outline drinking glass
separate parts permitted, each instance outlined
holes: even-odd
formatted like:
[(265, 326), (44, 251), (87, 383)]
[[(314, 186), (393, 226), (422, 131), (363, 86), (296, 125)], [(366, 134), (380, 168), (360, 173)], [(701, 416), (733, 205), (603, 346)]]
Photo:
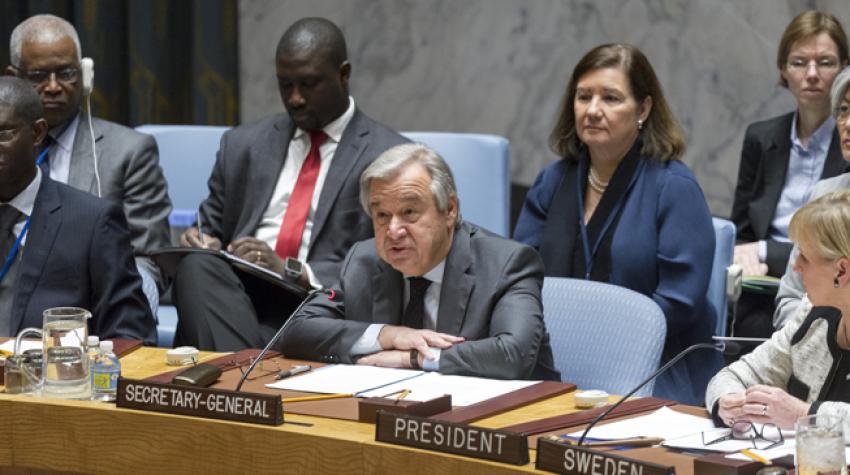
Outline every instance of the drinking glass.
[(40, 366), (35, 370), (33, 356), (21, 355), (13, 355), (6, 358), (4, 369), (5, 387), (5, 392), (9, 394), (39, 394), (41, 386), (41, 367), (42, 361), (39, 356), (37, 363)]
[(42, 332), (43, 342), (43, 395), (71, 399), (89, 399), (91, 394), (89, 364), (86, 350), (87, 334), (87, 321), (91, 316), (90, 312), (82, 308), (68, 307), (58, 307), (45, 310), (43, 314), (44, 320)]
[(810, 415), (798, 419), (795, 424), (796, 452), (796, 474), (801, 475), (836, 474), (847, 475), (847, 471), (845, 459), (845, 447), (843, 433), (843, 421), (838, 417), (822, 415)]

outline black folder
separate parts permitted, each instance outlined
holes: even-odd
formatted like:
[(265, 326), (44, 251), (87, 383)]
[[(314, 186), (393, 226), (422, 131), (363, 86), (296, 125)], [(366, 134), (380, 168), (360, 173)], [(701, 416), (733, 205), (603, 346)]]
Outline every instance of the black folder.
[(170, 279), (174, 277), (180, 262), (186, 255), (199, 253), (215, 256), (229, 263), (241, 280), (248, 286), (260, 289), (264, 293), (269, 293), (282, 300), (299, 302), (307, 297), (308, 290), (297, 284), (286, 280), (274, 272), (244, 260), (224, 251), (206, 249), (182, 247), (167, 247), (152, 252), (148, 255), (153, 259), (165, 276)]

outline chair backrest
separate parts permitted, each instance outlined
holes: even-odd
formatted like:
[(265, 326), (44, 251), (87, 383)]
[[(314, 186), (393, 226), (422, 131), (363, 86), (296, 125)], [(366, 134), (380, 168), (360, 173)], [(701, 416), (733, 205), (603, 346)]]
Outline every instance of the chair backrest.
[(510, 144), (506, 138), (493, 135), (437, 132), (402, 132), (410, 140), (424, 144), (433, 149), (443, 157), (451, 169), (455, 179), (458, 192), (462, 217), (490, 231), (506, 237), (510, 237)]
[(729, 220), (718, 218), (712, 218), (716, 241), (713, 261), (710, 280), (707, 295), (708, 304), (713, 306), (717, 317), (715, 332), (715, 336), (726, 336), (728, 307), (727, 302), (727, 269), (733, 262), (736, 231), (734, 224)]
[[(572, 382), (582, 389), (600, 389), (612, 394), (624, 394), (644, 380), (658, 368), (666, 336), (666, 320), (660, 307), (648, 297), (626, 288), (599, 282), (567, 278), (545, 277), (542, 291), (545, 321), (550, 337), (556, 366), (564, 381)], [(654, 381), (634, 395), (647, 397), (653, 393)]]
[(222, 126), (169, 125), (140, 125), (136, 130), (154, 136), (159, 150), (160, 163), (167, 181), (169, 194), (174, 208), (170, 220), (172, 226), (187, 226), (192, 224), (200, 204), (208, 195), (207, 183), (214, 165), (222, 134), (230, 128)]

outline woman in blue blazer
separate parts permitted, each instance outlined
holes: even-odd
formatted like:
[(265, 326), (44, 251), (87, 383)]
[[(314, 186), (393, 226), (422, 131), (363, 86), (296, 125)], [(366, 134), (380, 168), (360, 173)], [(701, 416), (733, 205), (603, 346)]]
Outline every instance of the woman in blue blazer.
[[(620, 285), (650, 296), (662, 309), (666, 317), (668, 333), (662, 363), (693, 343), (710, 341), (716, 318), (706, 299), (715, 243), (710, 214), (701, 190), (690, 170), (679, 160), (685, 147), (681, 132), (666, 103), (654, 71), (645, 56), (634, 46), (614, 44), (596, 47), (578, 62), (568, 84), (558, 122), (551, 135), (550, 146), (563, 159), (544, 168), (528, 193), (513, 238), (537, 248), (544, 259), (546, 276), (582, 278)], [(720, 368), (720, 355), (701, 349), (682, 360), (656, 382), (655, 395), (698, 405), (702, 399), (708, 379)]]

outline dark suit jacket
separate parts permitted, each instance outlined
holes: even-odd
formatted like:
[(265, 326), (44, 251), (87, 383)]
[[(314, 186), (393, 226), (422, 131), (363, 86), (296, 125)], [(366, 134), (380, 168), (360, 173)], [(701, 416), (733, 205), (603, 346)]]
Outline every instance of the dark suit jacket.
[[(283, 167), (290, 141), (294, 134), (295, 126), (287, 114), (282, 113), (232, 129), (224, 134), (214, 169), (208, 183), (210, 194), (201, 207), (205, 231), (219, 238), (225, 246), (232, 240), (254, 234), (269, 203)], [(328, 172), (321, 193), (312, 230), (308, 261), (317, 277), (327, 286), (338, 276), (340, 266), (349, 248), (356, 242), (373, 236), (372, 223), (359, 204), (359, 178), (363, 170), (384, 151), (407, 140), (394, 131), (356, 110), (343, 134)]]
[[(792, 247), (791, 243), (780, 242), (769, 239), (769, 229), (786, 180), (791, 147), (790, 133), (794, 114), (790, 113), (785, 115), (750, 125), (745, 134), (731, 218), (737, 229), (737, 239), (739, 243), (767, 240), (767, 255), (768, 275), (781, 277), (785, 270)], [(840, 151), (840, 140), (836, 129), (833, 135), (820, 179), (828, 178), (844, 173), (846, 165)]]
[(34, 206), (30, 226), (18, 271), (12, 308), (11, 330), (15, 334), (25, 327), (43, 327), (42, 312), (49, 307), (74, 306), (91, 310), (93, 317), (89, 323), (89, 332), (102, 338), (118, 337), (140, 339), (151, 346), (156, 344), (155, 322), (141, 287), (141, 281), (134, 262), (125, 218), (120, 208), (109, 201), (97, 198), (43, 176)]
[[(142, 257), (153, 251), (170, 245), (170, 232), (168, 217), (172, 209), (163, 172), (159, 165), (157, 145), (153, 137), (109, 121), (93, 118), (92, 122), (94, 130), (102, 197), (113, 201), (121, 206), (126, 218), (138, 267), (146, 269), (156, 280), (161, 290), (164, 286), (158, 270), (150, 258)], [(73, 149), (68, 180), (70, 186), (97, 195), (97, 185), (94, 174), (91, 133), (88, 123), (88, 116), (81, 112)]]
[[(543, 267), (539, 255), (529, 247), (500, 237), (465, 222), (455, 232), (451, 249), (447, 257), (441, 290), (436, 331), (464, 337), (466, 341), (441, 352), (439, 372), (506, 379), (560, 379), (554, 365), (543, 318), (541, 298)], [(356, 243), (345, 259), (334, 301), (319, 293), (306, 304), (284, 336), (282, 347), (286, 355), (334, 362), (353, 363), (350, 349), (371, 323), (400, 325), (403, 313), (403, 276), (377, 256), (374, 239)]]

